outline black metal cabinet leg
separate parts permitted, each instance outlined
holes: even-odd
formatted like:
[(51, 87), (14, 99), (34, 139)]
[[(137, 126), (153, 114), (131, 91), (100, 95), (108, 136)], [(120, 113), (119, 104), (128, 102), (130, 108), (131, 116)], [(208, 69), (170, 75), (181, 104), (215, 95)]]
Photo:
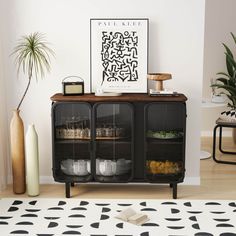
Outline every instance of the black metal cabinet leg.
[(71, 182), (71, 187), (74, 187), (75, 185), (75, 183), (73, 182)]
[(173, 184), (171, 182), (169, 185), (170, 188), (173, 188)]
[(173, 187), (173, 191), (172, 189), (173, 193), (173, 199), (177, 199), (177, 183), (173, 183), (172, 185)]
[(70, 183), (66, 182), (65, 184), (66, 198), (70, 198)]

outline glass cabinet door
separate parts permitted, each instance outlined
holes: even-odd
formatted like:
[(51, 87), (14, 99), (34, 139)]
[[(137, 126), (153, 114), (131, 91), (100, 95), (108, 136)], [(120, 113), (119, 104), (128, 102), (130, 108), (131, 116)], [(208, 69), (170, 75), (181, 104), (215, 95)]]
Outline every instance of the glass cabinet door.
[(89, 104), (85, 103), (70, 103), (56, 103), (52, 108), (53, 131), (52, 134), (54, 135), (53, 140), (54, 143), (53, 148), (53, 172), (55, 177), (58, 181), (69, 182), (85, 182), (91, 180), (91, 108)]
[(146, 145), (145, 143), (146, 148), (145, 152), (146, 156), (146, 177), (148, 181), (159, 182), (176, 182), (184, 177), (185, 135), (185, 127), (186, 111), (185, 104), (181, 103), (159, 103), (161, 102), (148, 104), (145, 108), (145, 121)]
[(132, 176), (133, 156), (133, 108), (131, 104), (125, 103), (99, 103), (95, 105), (94, 111), (94, 115), (95, 119), (94, 124), (95, 130), (94, 128), (95, 146), (95, 161), (96, 169), (95, 180), (102, 182), (126, 182), (130, 180)]

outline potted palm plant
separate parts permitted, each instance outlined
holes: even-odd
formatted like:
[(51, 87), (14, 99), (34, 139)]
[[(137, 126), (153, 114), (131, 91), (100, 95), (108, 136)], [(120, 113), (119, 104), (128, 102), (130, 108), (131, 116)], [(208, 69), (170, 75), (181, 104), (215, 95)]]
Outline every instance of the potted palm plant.
[[(214, 89), (214, 87), (221, 90), (221, 92), (219, 93), (226, 95), (229, 101), (227, 105), (229, 109), (230, 110), (222, 112), (220, 118), (227, 121), (231, 121), (236, 122), (236, 62), (233, 54), (231, 50), (227, 45), (223, 43), (224, 49), (225, 47), (226, 64), (227, 72), (220, 72), (216, 74), (220, 77), (217, 78), (215, 83), (211, 85)], [(231, 32), (231, 35), (236, 46), (236, 39), (235, 35)]]
[(26, 189), (25, 180), (25, 161), (24, 138), (24, 127), (23, 122), (19, 114), (21, 105), (27, 93), (31, 83), (33, 77), (37, 79), (40, 75), (40, 77), (44, 77), (46, 71), (50, 71), (50, 57), (55, 54), (48, 46), (48, 44), (43, 34), (36, 32), (21, 38), (16, 46), (13, 51), (12, 55), (15, 56), (15, 62), (17, 66), (17, 74), (22, 69), (23, 73), (27, 75), (28, 81), (26, 88), (21, 98), (17, 107), (13, 112), (13, 116), (11, 120), (10, 127), (11, 154), (12, 161), (13, 179), (13, 189), (14, 193), (24, 193)]

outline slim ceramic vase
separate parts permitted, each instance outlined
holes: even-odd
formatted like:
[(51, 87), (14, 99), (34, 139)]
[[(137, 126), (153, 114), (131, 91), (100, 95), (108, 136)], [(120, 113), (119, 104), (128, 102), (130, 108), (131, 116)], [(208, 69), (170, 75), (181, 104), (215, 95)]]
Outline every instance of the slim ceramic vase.
[(26, 146), (26, 178), (27, 188), (27, 192), (29, 196), (35, 196), (39, 195), (39, 163), (38, 144), (38, 136), (35, 129), (34, 125), (29, 125), (28, 128), (26, 135), (25, 141), (26, 143), (25, 148)]
[(21, 194), (25, 193), (26, 189), (25, 174), (25, 159), (24, 138), (24, 127), (23, 122), (19, 114), (20, 110), (13, 110), (13, 116), (11, 120), (10, 127), (10, 133), (11, 153), (12, 165), (13, 185), (13, 192), (17, 194)]

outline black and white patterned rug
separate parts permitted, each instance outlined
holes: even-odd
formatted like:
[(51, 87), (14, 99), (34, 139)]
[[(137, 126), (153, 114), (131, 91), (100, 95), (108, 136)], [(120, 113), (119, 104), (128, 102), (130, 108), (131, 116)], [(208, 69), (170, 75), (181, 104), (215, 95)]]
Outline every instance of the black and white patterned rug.
[[(16, 199), (6, 198), (0, 200), (0, 235), (4, 236), (11, 235), (49, 236), (68, 235), (97, 236), (194, 236), (236, 236), (236, 201), (228, 201), (174, 200), (133, 200), (129, 199), (125, 200), (101, 199), (86, 200), (76, 199), (50, 199), (32, 198)], [(119, 214), (119, 212), (128, 207), (132, 207), (135, 211), (144, 213), (149, 216), (150, 221), (140, 226), (137, 226), (114, 218)]]

